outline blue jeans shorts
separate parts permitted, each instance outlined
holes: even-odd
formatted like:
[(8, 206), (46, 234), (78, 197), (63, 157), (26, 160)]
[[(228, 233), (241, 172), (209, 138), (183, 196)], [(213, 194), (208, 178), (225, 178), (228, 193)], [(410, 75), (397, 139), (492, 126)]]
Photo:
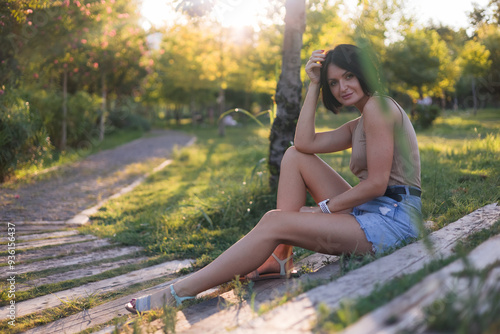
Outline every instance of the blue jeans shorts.
[(364, 204), (354, 207), (351, 213), (356, 219), (365, 233), (368, 241), (372, 243), (374, 253), (383, 253), (398, 246), (404, 242), (409, 242), (419, 237), (419, 227), (422, 223), (421, 200), (419, 196), (409, 195), (408, 186), (393, 186), (387, 188), (405, 187), (407, 193), (399, 195), (395, 199), (385, 196), (378, 197)]

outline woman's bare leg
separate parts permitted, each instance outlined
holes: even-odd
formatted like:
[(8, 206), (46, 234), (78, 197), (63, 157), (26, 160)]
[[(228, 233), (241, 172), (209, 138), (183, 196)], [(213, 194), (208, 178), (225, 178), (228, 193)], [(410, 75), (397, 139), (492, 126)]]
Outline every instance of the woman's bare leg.
[[(303, 205), (304, 207), (306, 200), (306, 193), (308, 189), (316, 202), (318, 202), (327, 198), (332, 198), (352, 188), (341, 176), (322, 160), (315, 155), (301, 153), (294, 148), (296, 147), (291, 147), (286, 151), (281, 164), (280, 176), (278, 188), (277, 205), (276, 207), (282, 211), (298, 212)], [(280, 265), (271, 255), (256, 271), (260, 274), (269, 273), (275, 273), (280, 271)], [(278, 258), (285, 259), (289, 257), (292, 253), (294, 247), (280, 243), (274, 251)], [(293, 267), (293, 262), (292, 260), (286, 264), (287, 271)], [(250, 273), (249, 277), (257, 276), (256, 274)]]
[[(333, 214), (290, 212), (276, 210), (269, 212), (264, 216), (256, 227), (207, 266), (174, 284), (175, 290), (179, 296), (193, 296), (210, 288), (231, 280), (237, 275), (249, 272), (256, 268), (268, 258), (278, 244), (288, 244), (298, 246), (318, 252), (330, 254), (340, 254), (344, 252), (364, 254), (371, 252), (372, 247), (370, 243), (354, 217), (348, 214)], [(158, 308), (162, 306), (165, 300), (168, 304), (174, 302), (168, 288), (151, 296), (151, 308)]]
[[(251, 232), (232, 246), (206, 267), (176, 283), (174, 287), (179, 296), (191, 296), (233, 279), (237, 275), (242, 275), (248, 273), (257, 268), (268, 259), (273, 251), (278, 247), (278, 251), (292, 250), (290, 244), (318, 252), (330, 254), (339, 254), (345, 252), (366, 253), (371, 252), (372, 247), (354, 217), (349, 214), (327, 214), (304, 213), (297, 212), (305, 203), (307, 189), (316, 201), (335, 196), (350, 189), (350, 185), (317, 156), (300, 153), (292, 148), (285, 153), (278, 191), (278, 204), (279, 210), (268, 212)], [(161, 307), (165, 300), (170, 303), (173, 299), (168, 288), (152, 296), (151, 304), (153, 308)], [(279, 265), (270, 261), (271, 265)]]

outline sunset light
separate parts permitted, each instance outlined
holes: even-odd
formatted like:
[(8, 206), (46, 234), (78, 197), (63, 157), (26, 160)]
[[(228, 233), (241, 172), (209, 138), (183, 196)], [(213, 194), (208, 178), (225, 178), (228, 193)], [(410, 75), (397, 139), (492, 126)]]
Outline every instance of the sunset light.
[[(259, 29), (259, 21), (264, 16), (269, 5), (267, 1), (261, 0), (248, 1), (240, 0), (218, 0), (216, 6), (210, 15), (224, 26), (236, 28), (239, 27), (253, 27), (257, 32)], [(175, 9), (171, 1), (151, 0), (143, 0), (141, 11), (144, 21), (143, 25), (147, 30), (152, 26), (164, 26), (172, 22), (181, 15)]]

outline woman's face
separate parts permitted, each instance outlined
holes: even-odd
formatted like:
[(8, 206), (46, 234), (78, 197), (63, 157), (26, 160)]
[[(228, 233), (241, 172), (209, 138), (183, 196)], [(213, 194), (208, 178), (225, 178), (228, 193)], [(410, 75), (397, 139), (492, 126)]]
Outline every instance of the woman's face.
[(357, 77), (351, 72), (342, 68), (341, 68), (334, 64), (329, 64), (327, 70), (327, 81), (331, 92), (338, 102), (345, 106), (350, 106), (357, 105), (367, 97), (362, 88)]

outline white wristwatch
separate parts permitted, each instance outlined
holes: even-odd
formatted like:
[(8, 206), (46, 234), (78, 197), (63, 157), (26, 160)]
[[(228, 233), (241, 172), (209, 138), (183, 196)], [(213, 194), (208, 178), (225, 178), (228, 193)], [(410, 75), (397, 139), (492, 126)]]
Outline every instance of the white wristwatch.
[(319, 206), (322, 212), (325, 213), (331, 214), (331, 211), (330, 211), (328, 206), (326, 205), (328, 204), (330, 199), (326, 199), (318, 203)]

